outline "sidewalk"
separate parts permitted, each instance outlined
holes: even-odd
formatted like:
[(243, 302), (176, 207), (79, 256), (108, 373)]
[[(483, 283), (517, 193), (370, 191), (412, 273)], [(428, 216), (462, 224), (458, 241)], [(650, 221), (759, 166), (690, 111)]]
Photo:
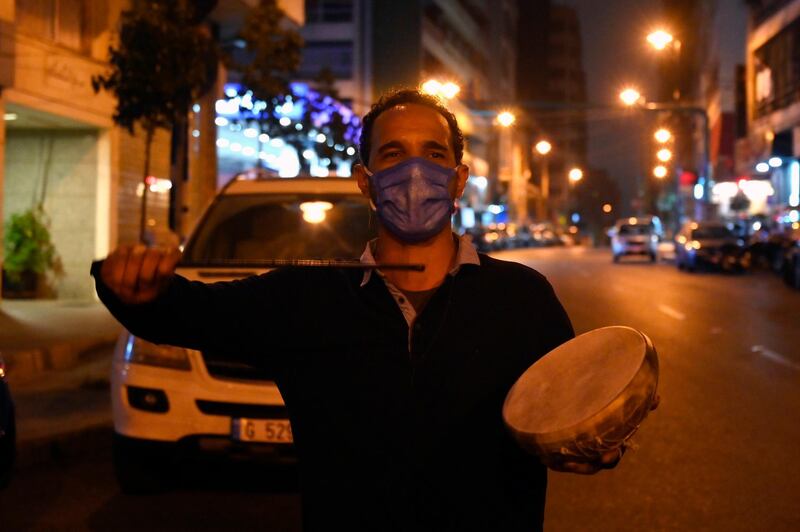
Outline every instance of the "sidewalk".
[(3, 300), (0, 304), (0, 350), (7, 364), (8, 379), (16, 409), (18, 449), (17, 468), (70, 454), (74, 451), (86, 452), (94, 444), (105, 443), (105, 437), (110, 433), (111, 417), (108, 379), (114, 344), (121, 328), (100, 303), (92, 301), (26, 300)]

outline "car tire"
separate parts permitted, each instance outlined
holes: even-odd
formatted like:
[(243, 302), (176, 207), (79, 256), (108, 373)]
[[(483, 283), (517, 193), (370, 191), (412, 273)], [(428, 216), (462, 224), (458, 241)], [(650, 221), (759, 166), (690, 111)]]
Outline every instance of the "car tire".
[(116, 478), (121, 490), (125, 494), (139, 495), (163, 492), (167, 488), (166, 483), (170, 477), (169, 473), (172, 463), (171, 457), (173, 444), (161, 442), (126, 437), (115, 433), (112, 442), (112, 450), (113, 466)]

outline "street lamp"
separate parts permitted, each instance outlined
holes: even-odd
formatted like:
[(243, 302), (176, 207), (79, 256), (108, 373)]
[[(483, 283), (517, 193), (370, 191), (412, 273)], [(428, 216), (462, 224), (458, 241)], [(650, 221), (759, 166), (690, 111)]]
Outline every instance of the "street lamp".
[(535, 150), (541, 155), (547, 155), (551, 151), (552, 147), (551, 143), (546, 140), (541, 140), (535, 144)]
[(657, 152), (657, 156), (658, 160), (662, 162), (666, 162), (670, 161), (672, 157), (672, 151), (666, 148), (663, 148)]
[(576, 167), (571, 169), (568, 174), (569, 179), (572, 183), (576, 183), (582, 179), (583, 177), (583, 171), (579, 168)]
[(549, 169), (547, 155), (552, 151), (552, 144), (546, 140), (542, 139), (537, 142), (534, 147), (535, 151), (541, 156), (541, 179), (540, 184), (541, 188), (538, 202), (537, 203), (537, 216), (540, 220), (544, 220), (548, 219), (548, 215), (549, 187)]
[(508, 111), (503, 111), (497, 115), (497, 121), (500, 126), (505, 127), (509, 127), (514, 124), (516, 120), (516, 116), (512, 113)]
[(653, 174), (656, 178), (661, 179), (662, 179), (666, 176), (668, 172), (667, 168), (663, 165), (657, 165), (653, 170)]
[(654, 133), (654, 137), (656, 141), (662, 144), (666, 143), (673, 137), (670, 131), (664, 128), (660, 128)]
[(640, 102), (642, 96), (640, 92), (636, 89), (632, 87), (628, 87), (621, 91), (619, 95), (620, 100), (627, 106), (632, 106)]
[(666, 31), (662, 30), (657, 30), (647, 35), (647, 40), (655, 49), (659, 50), (663, 50), (674, 41), (673, 35)]
[(460, 91), (460, 87), (456, 83), (448, 82), (443, 83), (436, 79), (429, 79), (422, 84), (421, 88), (423, 92), (431, 95), (446, 99), (453, 99)]

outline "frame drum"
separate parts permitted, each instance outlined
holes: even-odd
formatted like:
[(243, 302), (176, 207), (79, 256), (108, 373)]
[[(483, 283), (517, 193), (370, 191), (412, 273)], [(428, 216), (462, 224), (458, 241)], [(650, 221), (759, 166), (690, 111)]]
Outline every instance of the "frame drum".
[(658, 376), (658, 360), (654, 346), (646, 335), (630, 327), (614, 326), (594, 330), (576, 337), (551, 351), (531, 366), (522, 374), (508, 393), (503, 408), (503, 417), (506, 425), (521, 447), (538, 456), (545, 465), (557, 465), (566, 461), (589, 462), (598, 460), (602, 454), (622, 446), (632, 436), (649, 412), (656, 396)]

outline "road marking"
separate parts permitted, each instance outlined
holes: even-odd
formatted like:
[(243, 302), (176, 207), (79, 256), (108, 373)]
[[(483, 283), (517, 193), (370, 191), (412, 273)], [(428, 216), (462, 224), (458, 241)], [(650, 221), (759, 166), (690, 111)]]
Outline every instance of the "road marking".
[(679, 311), (671, 307), (662, 304), (657, 306), (658, 310), (667, 315), (675, 319), (680, 320), (685, 320), (686, 316)]
[(751, 352), (757, 353), (766, 358), (776, 363), (795, 370), (800, 371), (800, 364), (794, 362), (786, 358), (782, 355), (763, 346), (759, 345), (756, 345), (751, 348)]

